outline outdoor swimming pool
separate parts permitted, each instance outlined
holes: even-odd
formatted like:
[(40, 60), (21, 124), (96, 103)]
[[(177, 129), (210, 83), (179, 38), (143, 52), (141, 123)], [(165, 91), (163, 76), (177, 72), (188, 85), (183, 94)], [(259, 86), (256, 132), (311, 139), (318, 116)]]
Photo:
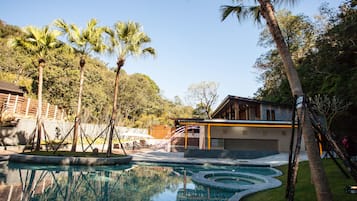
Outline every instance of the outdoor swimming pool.
[[(133, 163), (128, 165), (114, 166), (62, 166), (38, 165), (15, 163), (10, 162), (1, 166), (0, 183), (0, 197), (6, 200), (97, 200), (152, 201), (172, 201), (207, 200), (227, 200), (236, 194), (236, 192), (245, 191), (247, 186), (251, 185), (255, 185), (254, 181), (265, 182), (258, 176), (270, 178), (279, 174), (276, 170), (271, 168), (255, 167), (222, 166), (204, 165), (163, 164), (151, 163)], [(197, 182), (192, 179), (201, 172), (222, 172), (211, 178), (205, 177), (208, 181), (214, 178), (214, 182), (218, 183), (222, 182), (223, 186), (206, 185), (206, 182)], [(242, 189), (236, 189), (224, 188), (224, 184), (236, 184), (243, 185)], [(248, 174), (253, 174), (257, 176), (246, 177), (240, 178), (238, 173), (243, 175)]]

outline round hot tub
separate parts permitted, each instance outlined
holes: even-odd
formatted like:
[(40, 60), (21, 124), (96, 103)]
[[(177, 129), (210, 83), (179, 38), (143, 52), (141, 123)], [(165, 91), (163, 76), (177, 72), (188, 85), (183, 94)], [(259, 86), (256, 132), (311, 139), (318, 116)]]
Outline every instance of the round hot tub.
[(197, 173), (192, 175), (192, 180), (203, 185), (222, 189), (226, 190), (237, 191), (245, 190), (254, 186), (264, 185), (270, 182), (267, 177), (260, 175), (248, 173), (243, 173), (228, 171), (201, 171)]

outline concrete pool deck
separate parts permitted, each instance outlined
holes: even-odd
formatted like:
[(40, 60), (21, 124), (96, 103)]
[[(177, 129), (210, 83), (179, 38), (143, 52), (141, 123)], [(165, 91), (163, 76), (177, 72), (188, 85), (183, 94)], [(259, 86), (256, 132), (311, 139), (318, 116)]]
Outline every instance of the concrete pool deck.
[[(288, 164), (289, 153), (281, 153), (265, 157), (254, 159), (240, 159), (218, 158), (185, 158), (183, 152), (167, 152), (163, 150), (151, 150), (147, 149), (145, 150), (137, 150), (136, 152), (128, 153), (128, 155), (132, 156), (132, 162), (146, 162), (169, 163), (175, 163), (198, 164), (205, 164), (228, 165), (259, 165), (275, 167), (278, 166)], [(6, 151), (2, 146), (0, 149), (0, 159), (8, 155), (16, 154), (22, 152), (22, 148), (18, 146), (8, 146)], [(304, 161), (308, 160), (305, 152), (300, 152), (300, 161)]]
[[(220, 165), (261, 165), (274, 167), (282, 165), (288, 164), (289, 153), (281, 153), (265, 157), (254, 159), (240, 159), (218, 158), (184, 158), (184, 152), (166, 152), (163, 150), (158, 150), (156, 151), (147, 151), (134, 153), (130, 154), (133, 158), (133, 162), (150, 162), (173, 163), (177, 163), (200, 164), (207, 164), (205, 163)], [(305, 152), (300, 152), (300, 161), (304, 161), (308, 160)]]

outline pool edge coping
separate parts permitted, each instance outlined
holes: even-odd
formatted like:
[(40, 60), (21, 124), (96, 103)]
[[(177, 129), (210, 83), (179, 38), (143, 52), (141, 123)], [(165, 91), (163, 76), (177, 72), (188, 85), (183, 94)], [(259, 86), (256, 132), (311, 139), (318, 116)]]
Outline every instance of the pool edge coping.
[(11, 154), (9, 157), (9, 161), (11, 162), (30, 163), (42, 164), (65, 165), (80, 165), (91, 166), (110, 165), (114, 165), (127, 164), (131, 162), (133, 157), (128, 155), (129, 156), (115, 157), (106, 158), (104, 157), (82, 157), (60, 156), (43, 156), (35, 155), (15, 154)]

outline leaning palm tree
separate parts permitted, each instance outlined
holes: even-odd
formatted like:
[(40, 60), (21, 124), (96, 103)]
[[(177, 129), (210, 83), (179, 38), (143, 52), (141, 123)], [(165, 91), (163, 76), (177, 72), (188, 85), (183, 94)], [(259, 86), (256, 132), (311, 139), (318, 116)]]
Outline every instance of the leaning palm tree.
[[(252, 16), (256, 22), (260, 22), (261, 16), (265, 19), (270, 32), (277, 46), (277, 48), (282, 59), (293, 96), (298, 97), (301, 101), (305, 98), (300, 81), (289, 50), (281, 31), (275, 16), (273, 3), (282, 3), (284, 0), (263, 0), (253, 1), (260, 3), (252, 6), (245, 6), (242, 4), (243, 0), (235, 0), (238, 5), (230, 6), (222, 6), (222, 21), (226, 19), (230, 14), (235, 14), (239, 21), (247, 17)], [(312, 178), (315, 188), (318, 201), (325, 201), (332, 200), (332, 195), (330, 190), (325, 172), (323, 168), (318, 149), (316, 145), (314, 134), (309, 117), (304, 117), (306, 108), (304, 107), (297, 107), (299, 118), (303, 120), (303, 125), (302, 132), (307, 151)], [(294, 2), (294, 0), (289, 1)]]
[(155, 49), (151, 47), (145, 47), (145, 45), (151, 42), (151, 39), (140, 29), (142, 29), (139, 23), (128, 21), (130, 22), (119, 22), (115, 23), (113, 29), (107, 29), (107, 33), (109, 37), (109, 52), (118, 55), (117, 62), (116, 76), (115, 80), (114, 95), (112, 113), (110, 121), (110, 134), (108, 142), (107, 156), (110, 156), (112, 152), (112, 141), (115, 127), (115, 123), (117, 116), (117, 104), (119, 81), (119, 77), (121, 68), (123, 67), (128, 56), (139, 56), (143, 55), (148, 54), (155, 56)]
[(10, 46), (16, 48), (22, 49), (35, 56), (38, 61), (38, 105), (36, 129), (37, 138), (35, 150), (37, 151), (40, 150), (40, 144), (42, 136), (42, 96), (43, 74), (43, 70), (45, 66), (46, 61), (46, 57), (49, 51), (49, 50), (57, 48), (63, 44), (56, 39), (60, 35), (60, 31), (52, 30), (48, 27), (50, 26), (45, 26), (41, 29), (31, 26), (28, 27), (24, 28), (24, 34), (22, 37), (14, 38), (9, 41)]
[(64, 34), (66, 35), (68, 40), (71, 44), (74, 49), (79, 53), (80, 57), (79, 65), (80, 73), (80, 78), (79, 87), (77, 108), (74, 127), (73, 139), (71, 151), (75, 153), (77, 144), (81, 119), (81, 106), (83, 89), (85, 65), (86, 61), (85, 62), (86, 56), (92, 52), (101, 53), (106, 49), (103, 41), (102, 34), (104, 30), (102, 27), (98, 27), (97, 24), (98, 24), (96, 19), (92, 19), (87, 23), (87, 27), (82, 30), (73, 24), (68, 24), (62, 19), (57, 19), (54, 23), (60, 30)]

